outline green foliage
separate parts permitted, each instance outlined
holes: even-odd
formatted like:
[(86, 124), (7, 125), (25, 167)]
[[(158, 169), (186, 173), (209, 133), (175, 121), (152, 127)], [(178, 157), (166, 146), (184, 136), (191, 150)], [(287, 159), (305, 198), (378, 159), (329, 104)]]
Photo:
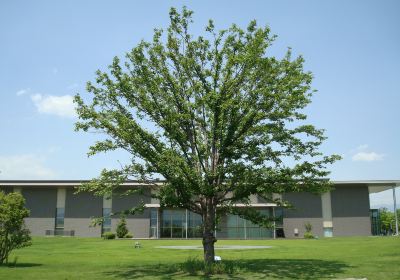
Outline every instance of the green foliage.
[(133, 234), (129, 232), (123, 237), (126, 238), (133, 238)]
[[(394, 213), (390, 211), (386, 208), (380, 208), (379, 211), (380, 218), (381, 232), (384, 234), (391, 234), (395, 232), (395, 217)], [(400, 218), (399, 212), (398, 210), (398, 217)]]
[[(273, 193), (300, 192), (323, 192), (330, 188), (329, 180), (320, 180), (329, 174), (325, 166), (339, 159), (337, 155), (325, 156), (318, 150), (325, 137), (323, 131), (306, 122), (305, 108), (311, 101), (311, 96), (315, 91), (311, 89), (312, 74), (303, 69), (304, 60), (301, 56), (293, 58), (290, 48), (281, 59), (267, 55), (268, 49), (276, 38), (267, 26), (259, 28), (254, 20), (244, 30), (234, 24), (228, 29), (217, 31), (212, 21), (207, 25), (205, 36), (194, 37), (189, 31), (193, 12), (183, 7), (181, 14), (171, 7), (170, 14), (170, 24), (167, 30), (156, 29), (151, 42), (142, 41), (129, 52), (123, 62), (115, 57), (107, 72), (97, 71), (96, 81), (87, 83), (88, 96), (75, 95), (75, 101), (80, 121), (76, 123), (76, 130), (104, 132), (107, 136), (106, 140), (96, 142), (89, 150), (89, 155), (121, 149), (129, 153), (132, 159), (130, 163), (115, 170), (103, 170), (100, 177), (80, 188), (101, 195), (108, 194), (128, 179), (138, 179), (157, 191), (151, 195), (158, 199), (162, 207), (177, 207), (187, 209), (203, 216), (203, 245), (207, 247), (205, 259), (211, 263), (214, 256), (213, 250), (215, 221), (225, 213), (233, 213), (265, 226), (272, 226), (272, 219), (249, 207), (237, 208), (236, 203), (250, 204), (250, 195), (256, 195), (283, 206), (285, 201), (271, 198)], [(161, 176), (167, 181), (161, 186), (156, 184), (154, 180)]]
[(304, 225), (306, 232), (311, 232), (312, 230), (312, 226), (310, 222), (308, 222)]
[(29, 217), (29, 211), (24, 207), (25, 201), (20, 193), (12, 193), (6, 194), (0, 190), (0, 264), (8, 263), (8, 256), (12, 250), (24, 247), (31, 245), (31, 239), (29, 230), (25, 228), (24, 219), (25, 218)]
[(304, 238), (307, 239), (313, 239), (314, 237), (314, 235), (312, 233), (312, 226), (310, 222), (308, 222), (304, 225), (306, 232), (304, 234)]
[(112, 232), (106, 232), (102, 234), (103, 239), (107, 240), (114, 239), (116, 238), (116, 234)]
[(124, 238), (128, 233), (129, 232), (127, 227), (126, 220), (124, 216), (122, 216), (119, 221), (117, 225), (116, 233), (118, 238)]
[(305, 232), (304, 234), (304, 238), (307, 239), (314, 239), (314, 235), (310, 232)]
[(230, 275), (235, 273), (239, 271), (239, 265), (235, 262), (229, 261), (225, 262), (225, 261), (216, 262), (211, 264), (207, 264), (195, 257), (189, 257), (186, 261), (180, 264), (180, 270), (187, 273), (192, 276), (200, 274), (210, 275), (211, 274), (226, 274)]

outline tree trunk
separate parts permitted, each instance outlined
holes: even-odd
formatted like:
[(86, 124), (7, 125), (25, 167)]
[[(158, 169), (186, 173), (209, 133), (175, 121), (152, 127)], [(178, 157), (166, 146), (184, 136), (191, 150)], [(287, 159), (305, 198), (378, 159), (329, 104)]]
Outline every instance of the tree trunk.
[(215, 207), (211, 204), (213, 203), (207, 203), (207, 208), (204, 214), (203, 215), (203, 240), (204, 260), (207, 265), (212, 264), (214, 261), (215, 252), (214, 251), (214, 243), (217, 241), (214, 235), (215, 227)]

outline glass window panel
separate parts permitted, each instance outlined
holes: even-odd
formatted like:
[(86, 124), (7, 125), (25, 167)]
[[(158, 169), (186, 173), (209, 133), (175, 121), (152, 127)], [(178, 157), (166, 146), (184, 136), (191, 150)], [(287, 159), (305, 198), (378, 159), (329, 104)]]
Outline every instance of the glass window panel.
[(260, 238), (260, 229), (257, 227), (250, 227), (245, 229), (247, 229), (247, 236), (245, 236), (249, 239), (256, 238)]
[(151, 214), (151, 219), (157, 219), (157, 209), (152, 208), (150, 212)]
[(171, 228), (169, 227), (165, 227), (167, 228), (162, 228), (161, 231), (161, 237), (170, 238), (171, 238)]
[(327, 228), (329, 227), (323, 229), (324, 231), (324, 237), (333, 237), (333, 229), (331, 228)]
[(102, 209), (103, 215), (102, 231), (103, 233), (111, 231), (111, 216), (110, 218), (111, 212), (111, 208), (104, 208)]
[(172, 237), (175, 238), (183, 238), (184, 236), (184, 229), (180, 227), (178, 228), (172, 228)]
[(245, 225), (245, 219), (238, 217), (238, 227), (244, 227)]
[(245, 237), (245, 228), (243, 227), (238, 227), (237, 232), (237, 238), (244, 239)]
[(110, 216), (111, 212), (111, 208), (103, 208), (103, 217), (105, 217)]
[(157, 227), (157, 223), (158, 209), (154, 208), (152, 208), (150, 212), (150, 226), (153, 227)]
[(56, 212), (55, 227), (58, 228), (64, 228), (64, 213), (65, 209), (63, 208), (56, 208)]
[(63, 217), (64, 217), (64, 208), (57, 208), (56, 211), (56, 216), (60, 218)]
[(237, 227), (228, 227), (227, 230), (227, 237), (230, 238), (237, 238), (238, 236)]
[(237, 227), (237, 217), (236, 215), (228, 214), (227, 221), (227, 226), (230, 227)]
[(172, 217), (172, 227), (182, 227), (185, 221), (182, 216), (182, 215), (178, 213), (179, 214), (174, 214)]
[(271, 229), (264, 228), (260, 228), (260, 237), (263, 238), (272, 238), (273, 236), (273, 230)]

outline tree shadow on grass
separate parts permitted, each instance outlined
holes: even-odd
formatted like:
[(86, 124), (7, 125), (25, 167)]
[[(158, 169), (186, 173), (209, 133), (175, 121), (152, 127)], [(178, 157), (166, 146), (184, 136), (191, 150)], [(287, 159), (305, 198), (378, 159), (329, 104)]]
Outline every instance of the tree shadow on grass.
[[(252, 279), (266, 279), (275, 278), (279, 279), (283, 278), (290, 279), (332, 279), (338, 274), (345, 272), (345, 270), (351, 267), (345, 263), (337, 261), (331, 261), (312, 259), (252, 259), (248, 260), (226, 260), (222, 262), (228, 268), (230, 272), (223, 274), (214, 274), (212, 278), (216, 279), (228, 276), (231, 279), (248, 279), (250, 275)], [(204, 275), (204, 271), (197, 271), (190, 273), (182, 270), (182, 264), (160, 264), (154, 265), (121, 268), (121, 271), (110, 271), (105, 274), (124, 279), (134, 279), (144, 277), (164, 279), (176, 279), (183, 276), (197, 276), (204, 279), (210, 278)]]
[(10, 263), (6, 264), (0, 265), (0, 267), (17, 268), (26, 268), (33, 267), (42, 266), (42, 264), (34, 263)]

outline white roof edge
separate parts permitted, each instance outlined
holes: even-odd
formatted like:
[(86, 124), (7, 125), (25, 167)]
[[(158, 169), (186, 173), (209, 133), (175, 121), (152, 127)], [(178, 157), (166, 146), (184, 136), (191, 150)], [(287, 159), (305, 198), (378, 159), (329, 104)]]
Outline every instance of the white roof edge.
[[(42, 181), (40, 182), (32, 180), (33, 181), (16, 181), (14, 182), (10, 180), (0, 181), (0, 186), (72, 186), (70, 187), (78, 186), (82, 184), (82, 182), (72, 182), (64, 181), (66, 182), (48, 181)], [(337, 185), (348, 184), (366, 184), (370, 186), (400, 186), (400, 180), (331, 180), (332, 183)], [(122, 186), (144, 186), (148, 184), (136, 182), (127, 182), (122, 184)], [(153, 183), (156, 185), (161, 185), (164, 183), (160, 181)]]
[[(278, 205), (274, 203), (252, 203), (250, 204), (236, 204), (233, 206), (238, 207), (245, 207), (249, 206), (254, 207), (274, 207)], [(145, 204), (145, 207), (152, 208), (160, 208), (160, 204), (158, 203), (151, 203), (149, 204)]]
[[(28, 182), (0, 182), (0, 186), (72, 186), (70, 187), (78, 186), (82, 185), (82, 183), (76, 182), (32, 182), (26, 181)], [(136, 182), (130, 182), (126, 183), (123, 183), (122, 186), (141, 186), (150, 185), (148, 184), (140, 183)], [(161, 181), (153, 184), (157, 185), (162, 185)]]
[(342, 180), (344, 181), (336, 180), (332, 180), (331, 182), (334, 184), (366, 184), (370, 186), (399, 186), (400, 184), (400, 180)]

